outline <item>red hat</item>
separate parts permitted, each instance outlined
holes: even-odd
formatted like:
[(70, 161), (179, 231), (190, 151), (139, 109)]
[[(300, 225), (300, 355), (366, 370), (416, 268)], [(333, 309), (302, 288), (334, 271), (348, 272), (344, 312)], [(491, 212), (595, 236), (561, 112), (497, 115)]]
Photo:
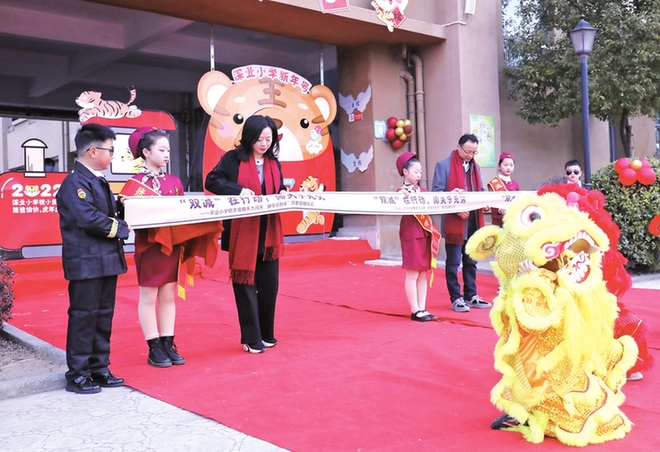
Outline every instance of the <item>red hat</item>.
[(398, 172), (400, 176), (403, 176), (403, 168), (406, 163), (413, 158), (417, 158), (417, 155), (411, 152), (405, 152), (399, 156), (396, 161), (396, 165)]
[(145, 126), (137, 129), (130, 135), (128, 142), (129, 148), (135, 159), (141, 157), (138, 148), (139, 141), (148, 133), (158, 129), (150, 126)]
[(513, 154), (512, 154), (508, 152), (502, 152), (499, 157), (499, 162), (503, 161), (503, 159), (508, 158), (509, 158), (515, 161)]

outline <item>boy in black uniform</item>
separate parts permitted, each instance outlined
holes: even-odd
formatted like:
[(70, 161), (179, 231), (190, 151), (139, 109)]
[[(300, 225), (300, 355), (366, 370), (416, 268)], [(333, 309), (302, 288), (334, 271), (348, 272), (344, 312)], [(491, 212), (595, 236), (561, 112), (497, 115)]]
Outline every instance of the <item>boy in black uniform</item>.
[(68, 369), (66, 391), (82, 394), (100, 393), (102, 387), (123, 386), (124, 380), (113, 375), (109, 369), (110, 338), (115, 304), (117, 276), (127, 271), (122, 241), (128, 237), (130, 228), (125, 221), (118, 218), (115, 199), (106, 180), (101, 171), (108, 168), (112, 161), (115, 133), (107, 127), (96, 124), (88, 124), (81, 127), (75, 138), (78, 159), (73, 170), (64, 180), (56, 196), (62, 239), (62, 256), (64, 275), (68, 282), (69, 301), (66, 352)]

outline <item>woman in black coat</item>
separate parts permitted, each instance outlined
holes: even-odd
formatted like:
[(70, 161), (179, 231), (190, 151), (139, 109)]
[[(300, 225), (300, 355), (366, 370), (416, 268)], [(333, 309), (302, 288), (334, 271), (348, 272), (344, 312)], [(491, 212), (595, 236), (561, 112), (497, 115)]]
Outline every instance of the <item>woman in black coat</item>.
[[(279, 277), (279, 258), (283, 250), (284, 243), (280, 214), (274, 214), (227, 220), (223, 222), (224, 229), (221, 240), (221, 249), (229, 252), (229, 266), (241, 330), (241, 342), (246, 352), (261, 353), (277, 344), (274, 334), (274, 319)], [(205, 188), (216, 195), (255, 196), (275, 194), (286, 191), (280, 163), (277, 157), (279, 145), (277, 128), (274, 121), (268, 116), (253, 115), (246, 120), (239, 146), (225, 154), (217, 165), (206, 177)]]

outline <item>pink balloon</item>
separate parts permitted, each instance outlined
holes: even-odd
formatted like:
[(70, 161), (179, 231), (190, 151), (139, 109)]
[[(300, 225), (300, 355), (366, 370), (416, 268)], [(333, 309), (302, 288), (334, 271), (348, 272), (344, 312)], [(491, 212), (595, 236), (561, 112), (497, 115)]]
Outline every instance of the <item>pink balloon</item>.
[(627, 186), (631, 186), (636, 182), (637, 178), (637, 172), (631, 168), (624, 168), (619, 174), (619, 180), (622, 185)]
[(644, 185), (651, 185), (656, 180), (657, 176), (654, 170), (650, 167), (644, 167), (637, 172), (637, 178), (640, 183)]
[(619, 174), (621, 174), (622, 170), (623, 170), (630, 167), (631, 163), (630, 159), (624, 158), (620, 158), (622, 159), (618, 159), (614, 164), (614, 167), (615, 171)]

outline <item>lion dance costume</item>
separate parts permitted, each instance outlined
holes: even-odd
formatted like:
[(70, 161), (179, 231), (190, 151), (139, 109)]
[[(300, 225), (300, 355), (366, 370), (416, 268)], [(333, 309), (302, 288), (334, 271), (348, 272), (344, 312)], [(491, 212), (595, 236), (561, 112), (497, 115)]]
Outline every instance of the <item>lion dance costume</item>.
[[(569, 194), (566, 199), (555, 193), (549, 192), (542, 195), (521, 195), (507, 208), (502, 227), (487, 226), (477, 231), (467, 243), (466, 250), (474, 260), (482, 260), (495, 255), (496, 259), (492, 264), (501, 286), (490, 316), (495, 330), (500, 337), (494, 353), (495, 367), (503, 376), (491, 392), (491, 402), (520, 423), (508, 430), (520, 431), (529, 442), (541, 443), (545, 436), (555, 437), (565, 445), (580, 446), (622, 438), (631, 428), (631, 422), (619, 408), (625, 398), (621, 388), (626, 381), (626, 373), (636, 362), (638, 350), (636, 342), (629, 336), (614, 337), (614, 325), (618, 310), (616, 296), (608, 291), (601, 267), (603, 254), (611, 247), (608, 235), (589, 215), (578, 208), (579, 193)], [(520, 264), (530, 260), (537, 269), (524, 274), (519, 274)]]

